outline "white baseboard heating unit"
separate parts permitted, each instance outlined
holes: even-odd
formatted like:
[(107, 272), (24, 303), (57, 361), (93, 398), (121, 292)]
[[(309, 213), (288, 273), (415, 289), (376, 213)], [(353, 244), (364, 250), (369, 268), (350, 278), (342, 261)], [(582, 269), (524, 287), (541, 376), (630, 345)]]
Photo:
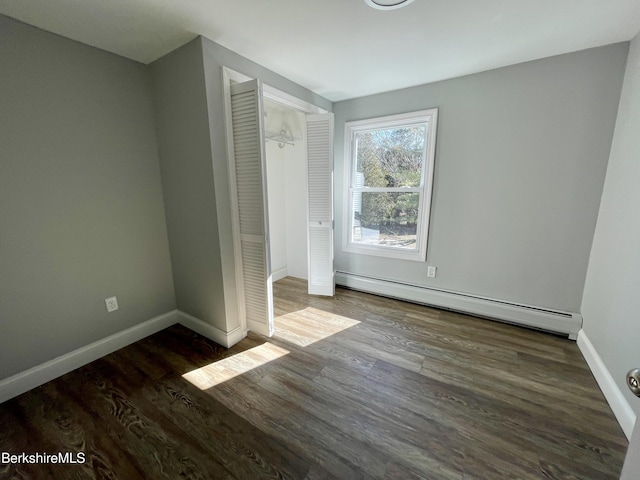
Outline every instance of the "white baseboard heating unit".
[(566, 312), (551, 310), (459, 293), (434, 289), (422, 286), (412, 285), (337, 271), (335, 275), (336, 284), (348, 288), (398, 299), (473, 315), (537, 329), (558, 334), (567, 335), (571, 340), (576, 340), (582, 325), (582, 316), (578, 313)]

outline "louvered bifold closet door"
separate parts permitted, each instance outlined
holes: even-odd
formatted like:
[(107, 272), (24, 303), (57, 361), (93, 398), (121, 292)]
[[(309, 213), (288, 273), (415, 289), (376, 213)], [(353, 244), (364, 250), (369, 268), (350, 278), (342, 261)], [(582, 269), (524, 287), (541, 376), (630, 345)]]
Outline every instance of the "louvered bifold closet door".
[(242, 283), (244, 290), (244, 307), (248, 329), (267, 335), (273, 334), (273, 314), (271, 282), (269, 271), (268, 225), (265, 172), (264, 131), (262, 123), (262, 89), (259, 79), (231, 86), (231, 108), (234, 157), (235, 189), (242, 264)]
[(306, 116), (307, 126), (308, 187), (308, 294), (333, 296), (335, 291), (333, 259), (333, 113)]

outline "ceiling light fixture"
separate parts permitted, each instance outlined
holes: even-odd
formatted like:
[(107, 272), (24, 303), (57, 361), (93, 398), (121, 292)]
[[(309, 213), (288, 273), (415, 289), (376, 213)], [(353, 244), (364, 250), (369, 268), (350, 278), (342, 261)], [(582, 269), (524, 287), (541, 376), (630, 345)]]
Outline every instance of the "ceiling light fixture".
[(405, 6), (413, 2), (415, 0), (364, 0), (366, 4), (373, 8), (380, 10), (388, 10), (397, 9)]

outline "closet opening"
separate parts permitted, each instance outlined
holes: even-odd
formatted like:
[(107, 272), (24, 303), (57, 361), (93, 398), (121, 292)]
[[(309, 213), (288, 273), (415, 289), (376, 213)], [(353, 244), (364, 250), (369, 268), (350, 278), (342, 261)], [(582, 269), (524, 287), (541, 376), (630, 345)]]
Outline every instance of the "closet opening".
[(308, 294), (332, 296), (335, 290), (333, 262), (333, 114), (319, 107), (223, 66), (223, 80), (227, 152), (233, 234), (235, 274), (240, 322), (245, 333), (249, 330), (268, 336), (274, 333), (273, 297), (272, 283), (288, 275), (308, 280)]
[(265, 145), (267, 180), (271, 265), (272, 281), (277, 281), (287, 276), (308, 280), (307, 253), (307, 178), (305, 126), (305, 117), (303, 113), (269, 99), (265, 99), (264, 104)]

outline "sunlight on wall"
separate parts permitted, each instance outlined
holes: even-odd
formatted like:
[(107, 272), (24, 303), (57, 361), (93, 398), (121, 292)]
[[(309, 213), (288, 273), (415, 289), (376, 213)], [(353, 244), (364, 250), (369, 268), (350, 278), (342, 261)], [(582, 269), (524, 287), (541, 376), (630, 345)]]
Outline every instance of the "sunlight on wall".
[(304, 347), (324, 339), (360, 323), (359, 321), (310, 307), (304, 309), (279, 316), (275, 318), (275, 330), (274, 337), (299, 346)]
[(287, 350), (279, 347), (267, 342), (263, 344), (189, 372), (181, 376), (200, 389), (205, 390), (231, 379), (286, 355), (291, 353)]

